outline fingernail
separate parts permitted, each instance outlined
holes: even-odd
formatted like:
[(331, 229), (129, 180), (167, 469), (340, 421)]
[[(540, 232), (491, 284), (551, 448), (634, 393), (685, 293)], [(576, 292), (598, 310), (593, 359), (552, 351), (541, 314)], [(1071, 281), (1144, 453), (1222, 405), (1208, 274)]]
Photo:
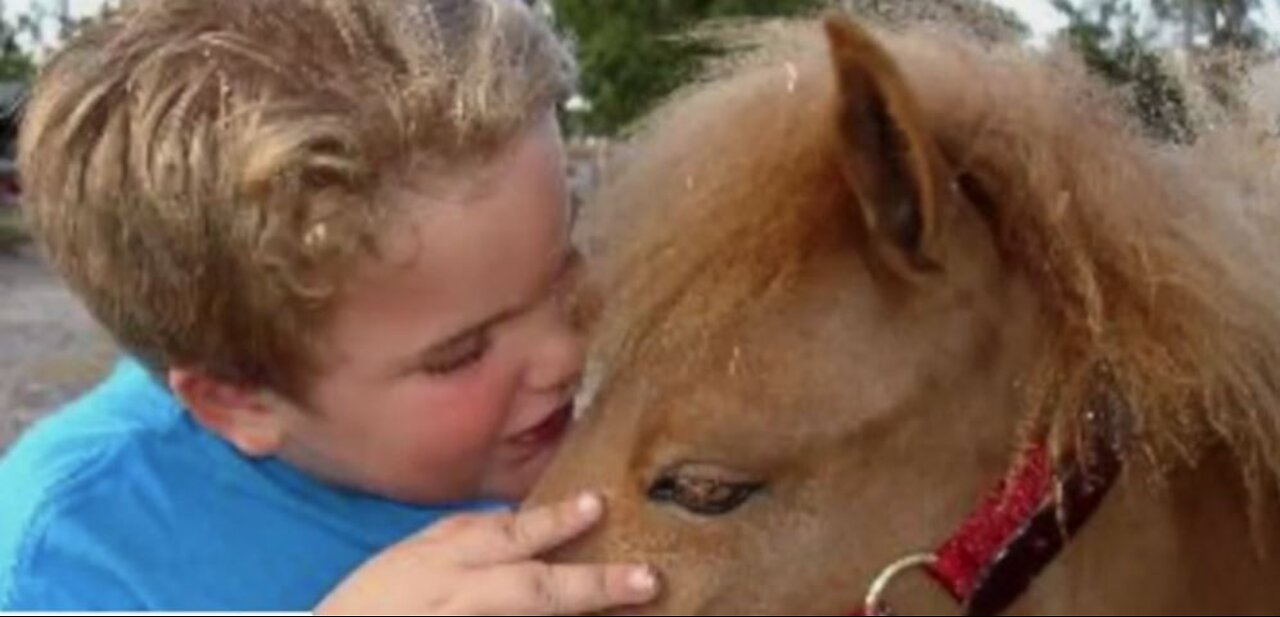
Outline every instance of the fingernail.
[(590, 520), (594, 520), (600, 517), (603, 512), (604, 505), (600, 496), (593, 493), (588, 493), (581, 496), (578, 501), (578, 508), (583, 517)]
[(628, 579), (628, 583), (631, 588), (638, 593), (648, 596), (653, 594), (657, 591), (658, 583), (657, 578), (653, 571), (648, 567), (635, 569), (630, 575)]

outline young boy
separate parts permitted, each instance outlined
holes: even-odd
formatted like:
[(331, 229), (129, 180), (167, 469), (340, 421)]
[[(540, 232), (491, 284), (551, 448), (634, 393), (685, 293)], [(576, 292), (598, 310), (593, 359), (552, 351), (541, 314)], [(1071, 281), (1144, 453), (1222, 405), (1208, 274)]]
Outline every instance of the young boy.
[(0, 464), (0, 610), (305, 610), (423, 614), (575, 614), (644, 603), (657, 593), (653, 575), (643, 567), (548, 568), (536, 556), (588, 530), (603, 514), (598, 497), (523, 514), (476, 514), (431, 526), (442, 518), (520, 500), (542, 472), (570, 422), (583, 351), (563, 302), (577, 262), (567, 240), (562, 152), (553, 108), (569, 82), (569, 65), (554, 35), (519, 0), (136, 0), (74, 40), (45, 66), (28, 105), (20, 143), (26, 209), (50, 259), (130, 356), (100, 387), (29, 433)]

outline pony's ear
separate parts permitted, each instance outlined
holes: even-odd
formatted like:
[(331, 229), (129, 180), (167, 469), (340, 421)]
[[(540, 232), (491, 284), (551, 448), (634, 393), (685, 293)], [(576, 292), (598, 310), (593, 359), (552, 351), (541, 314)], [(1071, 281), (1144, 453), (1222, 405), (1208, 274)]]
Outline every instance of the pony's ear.
[(894, 269), (909, 277), (941, 268), (937, 235), (943, 187), (942, 161), (936, 145), (926, 130), (917, 102), (892, 58), (867, 32), (844, 15), (831, 15), (824, 21), (836, 75), (836, 117), (844, 173), (878, 251)]

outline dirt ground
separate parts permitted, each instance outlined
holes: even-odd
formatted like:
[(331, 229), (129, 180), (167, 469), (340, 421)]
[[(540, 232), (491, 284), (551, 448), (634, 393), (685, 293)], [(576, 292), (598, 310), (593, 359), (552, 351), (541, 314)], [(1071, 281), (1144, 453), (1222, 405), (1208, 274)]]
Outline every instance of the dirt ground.
[(33, 422), (92, 385), (108, 370), (114, 354), (113, 346), (74, 297), (39, 260), (31, 250), (24, 249), (13, 255), (0, 254), (0, 452), (4, 451), (16, 436)]

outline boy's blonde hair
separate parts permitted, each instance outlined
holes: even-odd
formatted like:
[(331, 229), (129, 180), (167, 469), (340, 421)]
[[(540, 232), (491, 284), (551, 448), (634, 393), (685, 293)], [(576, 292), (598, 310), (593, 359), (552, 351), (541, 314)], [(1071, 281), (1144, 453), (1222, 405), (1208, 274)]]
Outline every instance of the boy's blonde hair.
[(429, 163), (449, 174), (483, 160), (550, 111), (570, 86), (571, 64), (551, 29), (518, 0), (136, 0), (74, 39), (45, 65), (28, 104), (18, 147), (28, 216), (56, 267), (124, 347), (156, 369), (177, 365), (200, 368), (222, 378), (297, 394), (315, 367), (319, 333), (339, 288), (359, 255), (370, 255), (391, 214), (377, 193), (411, 164)]

